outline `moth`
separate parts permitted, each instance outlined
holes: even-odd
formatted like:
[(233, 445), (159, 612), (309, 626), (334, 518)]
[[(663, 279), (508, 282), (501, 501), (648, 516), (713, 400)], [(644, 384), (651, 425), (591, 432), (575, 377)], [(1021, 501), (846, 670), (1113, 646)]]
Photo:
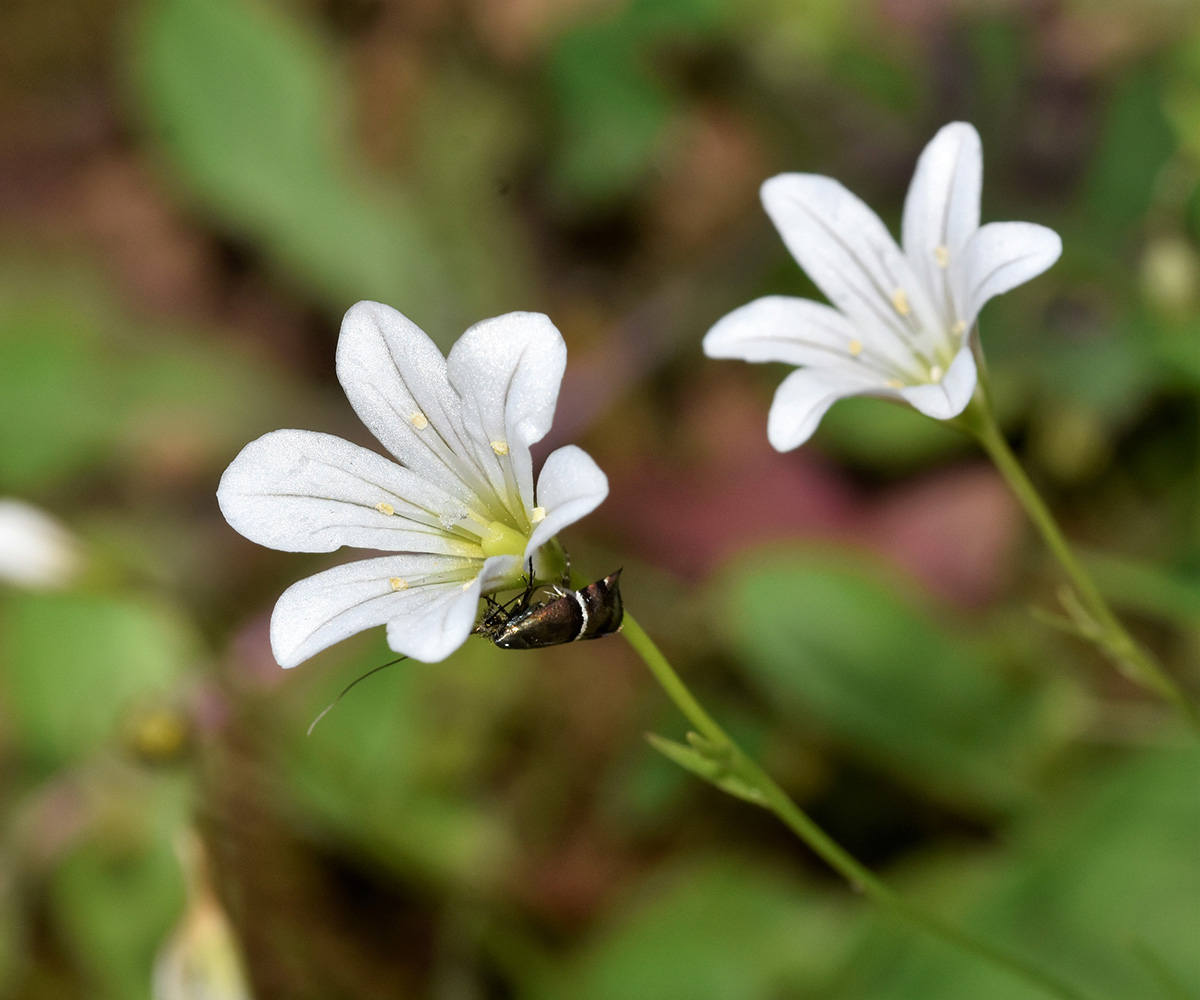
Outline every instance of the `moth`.
[(529, 588), (517, 599), (515, 609), (510, 605), (494, 604), (474, 631), (489, 639), (497, 646), (504, 649), (533, 649), (598, 638), (619, 632), (623, 619), (623, 605), (619, 587), (620, 569), (578, 590), (571, 590), (561, 586), (549, 587), (550, 600), (532, 603), (533, 588)]

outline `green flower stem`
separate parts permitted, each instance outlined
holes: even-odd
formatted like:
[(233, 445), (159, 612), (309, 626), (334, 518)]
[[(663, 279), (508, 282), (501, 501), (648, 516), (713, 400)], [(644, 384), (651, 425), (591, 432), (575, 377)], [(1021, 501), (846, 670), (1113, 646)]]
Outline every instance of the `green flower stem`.
[(1189, 700), (1179, 686), (1132, 637), (1114, 614), (1090, 575), (1076, 557), (1049, 509), (1024, 471), (996, 422), (985, 396), (978, 393), (956, 423), (975, 437), (999, 469), (1070, 580), (1086, 618), (1081, 621), (1075, 614), (1077, 631), (1097, 645), (1125, 674), (1177, 707), (1195, 731), (1200, 735), (1200, 709)]
[(805, 813), (761, 767), (741, 750), (699, 703), (646, 632), (627, 612), (624, 617), (623, 634), (677, 707), (710, 746), (710, 755), (726, 762), (729, 775), (756, 794), (753, 798), (776, 815), (796, 836), (855, 888), (895, 915), (957, 947), (1002, 968), (1060, 1000), (1085, 1000), (1085, 995), (1050, 974), (954, 926), (908, 902), (840, 846)]

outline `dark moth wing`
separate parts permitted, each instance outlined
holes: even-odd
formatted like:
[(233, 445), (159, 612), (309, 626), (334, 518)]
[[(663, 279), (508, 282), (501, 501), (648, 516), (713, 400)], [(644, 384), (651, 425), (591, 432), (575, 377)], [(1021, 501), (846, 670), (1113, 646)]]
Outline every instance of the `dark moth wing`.
[(534, 649), (597, 638), (618, 632), (623, 619), (623, 607), (619, 587), (620, 570), (584, 587), (515, 614), (489, 634), (496, 646), (507, 649)]

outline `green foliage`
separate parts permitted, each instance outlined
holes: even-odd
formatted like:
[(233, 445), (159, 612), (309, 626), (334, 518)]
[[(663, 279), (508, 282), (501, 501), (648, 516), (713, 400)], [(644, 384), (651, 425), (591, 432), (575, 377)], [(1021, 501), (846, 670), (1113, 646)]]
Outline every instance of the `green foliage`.
[(431, 285), (438, 273), (430, 240), (411, 205), (396, 191), (385, 191), (364, 177), (343, 119), (347, 111), (332, 60), (312, 36), (269, 8), (240, 0), (155, 0), (147, 5), (139, 41), (137, 84), (148, 119), (182, 177), (202, 203), (225, 219), (235, 233), (257, 241), (305, 282), (314, 284), (336, 306), (361, 298), (400, 303), (418, 317), (432, 310)]
[(183, 675), (197, 651), (195, 639), (186, 623), (171, 608), (147, 598), (81, 594), (41, 595), (13, 593), (0, 604), (0, 685), (24, 754), (43, 772), (76, 760), (113, 741), (122, 716), (138, 698), (168, 693)]
[(706, 858), (662, 873), (647, 881), (636, 899), (621, 907), (574, 957), (531, 994), (538, 1000), (604, 1000), (615, 997), (653, 997), (657, 1000), (770, 1000), (775, 997), (816, 995), (836, 979), (855, 939), (847, 910), (782, 872), (746, 860), (731, 858)]
[(33, 287), (0, 295), (0, 489), (18, 491), (46, 490), (63, 480), (161, 450), (169, 454), (182, 446), (190, 457), (217, 462), (243, 445), (248, 435), (260, 430), (263, 410), (279, 410), (285, 395), (280, 379), (243, 355), (188, 335), (132, 325), (118, 316), (85, 282), (41, 277)]
[(730, 654), (737, 657), (749, 677), (794, 732), (809, 732), (814, 724), (877, 765), (947, 800), (990, 808), (1010, 807), (1028, 795), (1042, 747), (1046, 692), (1032, 680), (1007, 673), (994, 645), (970, 636), (944, 612), (939, 617), (898, 590), (897, 584), (844, 555), (838, 557), (798, 554), (742, 559), (719, 584), (720, 612), (713, 619), (721, 623)]
[(84, 842), (75, 847), (54, 871), (50, 890), (58, 932), (89, 986), (89, 995), (101, 1000), (139, 1000), (150, 997), (151, 973), (156, 953), (180, 915), (184, 899), (182, 876), (173, 843), (187, 817), (187, 787), (179, 782), (147, 779), (145, 775), (108, 776), (109, 783), (96, 782), (101, 814)]

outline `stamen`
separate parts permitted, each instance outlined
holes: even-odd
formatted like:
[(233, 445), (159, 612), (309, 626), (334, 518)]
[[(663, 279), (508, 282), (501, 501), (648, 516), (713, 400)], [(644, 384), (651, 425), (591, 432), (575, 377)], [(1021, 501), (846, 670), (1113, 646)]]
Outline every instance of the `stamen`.
[(464, 592), (470, 590), (475, 581), (472, 579), (465, 582), (461, 588)]
[(908, 316), (911, 311), (911, 309), (907, 295), (903, 288), (896, 288), (892, 294), (892, 304), (896, 312), (903, 317)]
[(904, 387), (904, 383), (897, 379), (892, 378), (887, 380), (885, 384), (889, 387), (895, 389), (900, 389)]
[(545, 508), (541, 506), (536, 506), (531, 512), (530, 518), (531, 522), (535, 524), (540, 522), (545, 519), (547, 512)]
[(386, 502), (379, 502), (374, 509), (387, 516), (391, 516), (395, 514), (395, 510), (394, 506)]
[(409, 585), (406, 579), (396, 577), (392, 577), (388, 579), (392, 590), (395, 592), (401, 591), (407, 589)]
[(940, 268), (944, 269), (948, 267), (949, 261), (949, 252), (947, 247), (943, 245), (938, 245), (933, 251), (936, 263)]
[(421, 411), (415, 411), (409, 417), (411, 424), (418, 430), (423, 430), (430, 424), (428, 419)]
[(508, 442), (501, 440), (489, 442), (494, 453), (498, 456), (503, 456), (507, 455), (509, 451)]
[(855, 357), (859, 356), (862, 352), (863, 348), (863, 344), (858, 339), (851, 339), (848, 344), (847, 347), (850, 354)]
[(958, 337), (962, 336), (966, 329), (965, 321), (959, 320), (952, 325), (950, 332), (952, 336)]
[(941, 366), (935, 364), (930, 368), (929, 375), (931, 382), (938, 383), (943, 379), (945, 372)]

